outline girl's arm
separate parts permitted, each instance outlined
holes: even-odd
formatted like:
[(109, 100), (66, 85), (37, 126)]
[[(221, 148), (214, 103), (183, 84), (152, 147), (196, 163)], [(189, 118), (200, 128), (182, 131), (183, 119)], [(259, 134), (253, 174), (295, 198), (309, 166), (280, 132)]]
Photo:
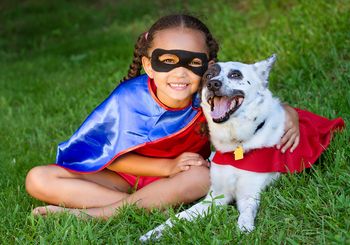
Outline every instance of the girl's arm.
[[(280, 142), (277, 146), (277, 150), (281, 148), (281, 152), (283, 153), (288, 149), (290, 148), (290, 152), (293, 152), (298, 145), (299, 143), (300, 138), (299, 123), (299, 118), (298, 114), (293, 108), (288, 105), (283, 106), (286, 112), (286, 118), (284, 135), (282, 137)], [(282, 148), (280, 147), (283, 146)]]
[(156, 158), (148, 157), (140, 155), (133, 153), (128, 153), (118, 158), (111, 164), (107, 168), (113, 171), (126, 173), (138, 176), (152, 176), (165, 177), (170, 176), (179, 172), (188, 170), (190, 166), (194, 166), (207, 165), (208, 163), (202, 157), (202, 156), (196, 153), (186, 152), (173, 159), (163, 158)]

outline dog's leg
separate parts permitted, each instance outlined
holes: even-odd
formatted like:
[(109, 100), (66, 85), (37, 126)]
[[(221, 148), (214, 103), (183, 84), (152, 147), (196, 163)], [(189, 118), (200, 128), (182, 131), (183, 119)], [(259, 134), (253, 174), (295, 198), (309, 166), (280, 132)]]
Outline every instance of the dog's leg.
[[(196, 204), (190, 208), (175, 215), (176, 218), (180, 219), (184, 219), (190, 221), (194, 219), (199, 216), (204, 216), (208, 211), (210, 207), (214, 204), (218, 206), (228, 204), (232, 200), (232, 196), (227, 195), (219, 193), (214, 193), (214, 191), (210, 191), (208, 195), (206, 196), (204, 200)], [(148, 232), (144, 235), (140, 237), (140, 242), (145, 242), (151, 239), (156, 240), (160, 238), (165, 228), (170, 228), (174, 225), (174, 221), (170, 218), (165, 222), (154, 229)]]
[(249, 232), (253, 231), (255, 227), (254, 222), (259, 207), (260, 199), (260, 194), (265, 188), (268, 185), (280, 175), (277, 173), (246, 173), (246, 175), (250, 175), (239, 179), (237, 189), (236, 195), (237, 207), (240, 214), (238, 220), (238, 225), (241, 231)]
[(238, 224), (239, 228), (241, 231), (250, 232), (254, 230), (255, 229), (254, 222), (258, 208), (260, 199), (259, 200), (260, 196), (259, 192), (254, 194), (246, 195), (240, 195), (238, 199), (238, 195), (237, 197), (237, 204), (238, 210), (240, 214), (238, 220)]

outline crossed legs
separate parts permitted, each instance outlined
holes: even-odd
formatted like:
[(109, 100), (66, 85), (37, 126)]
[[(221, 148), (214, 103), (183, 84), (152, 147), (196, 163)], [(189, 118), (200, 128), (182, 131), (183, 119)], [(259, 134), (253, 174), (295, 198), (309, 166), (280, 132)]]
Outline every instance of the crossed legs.
[[(76, 215), (80, 215), (82, 211), (91, 216), (105, 218), (112, 216), (118, 208), (126, 204), (135, 204), (139, 207), (150, 209), (174, 205), (181, 203), (190, 203), (206, 194), (210, 186), (209, 173), (209, 169), (203, 166), (197, 167), (193, 166), (188, 170), (177, 174), (171, 177), (165, 178), (155, 181), (132, 194), (128, 194), (129, 184), (117, 174), (107, 169), (93, 174), (76, 174), (54, 165), (36, 167), (29, 171), (26, 180), (26, 188), (29, 194), (38, 199), (57, 206), (48, 206), (35, 208), (32, 213), (44, 215), (48, 212), (59, 212), (68, 211)], [(65, 209), (58, 206), (63, 205)]]

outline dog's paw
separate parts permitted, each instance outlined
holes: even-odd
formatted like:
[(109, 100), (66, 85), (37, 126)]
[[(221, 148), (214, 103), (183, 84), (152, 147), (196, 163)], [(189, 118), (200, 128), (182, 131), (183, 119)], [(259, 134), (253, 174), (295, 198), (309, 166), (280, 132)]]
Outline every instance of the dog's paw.
[(162, 233), (165, 227), (164, 225), (160, 225), (154, 229), (149, 231), (145, 234), (139, 238), (140, 242), (144, 243), (145, 242), (159, 240), (162, 235)]
[(238, 226), (241, 231), (244, 232), (248, 233), (253, 231), (255, 229), (254, 222), (254, 217), (251, 215), (240, 215), (238, 219)]

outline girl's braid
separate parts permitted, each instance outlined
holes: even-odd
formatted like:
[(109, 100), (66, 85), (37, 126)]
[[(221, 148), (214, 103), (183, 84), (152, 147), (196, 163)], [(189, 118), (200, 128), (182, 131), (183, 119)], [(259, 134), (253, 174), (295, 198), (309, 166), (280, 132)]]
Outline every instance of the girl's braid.
[(215, 62), (219, 61), (218, 60), (217, 55), (219, 50), (219, 46), (216, 40), (215, 40), (210, 32), (206, 33), (206, 42), (208, 46), (209, 52), (209, 60), (213, 60)]
[(131, 64), (130, 64), (127, 76), (125, 76), (121, 82), (122, 82), (129, 79), (139, 76), (142, 68), (142, 56), (145, 55), (144, 49), (146, 41), (145, 32), (138, 37), (138, 38), (134, 48), (133, 59)]

